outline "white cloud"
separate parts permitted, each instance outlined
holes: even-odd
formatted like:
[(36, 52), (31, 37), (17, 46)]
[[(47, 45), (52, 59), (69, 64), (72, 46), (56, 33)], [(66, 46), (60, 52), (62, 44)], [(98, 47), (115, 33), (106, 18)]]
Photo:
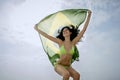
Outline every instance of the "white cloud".
[(92, 26), (98, 27), (99, 26), (102, 24), (104, 24), (104, 22), (107, 22), (114, 14), (115, 13), (119, 10), (120, 6), (119, 0), (100, 0), (94, 1), (96, 0), (83, 0), (85, 1), (79, 0), (81, 1), (77, 0), (72, 0), (70, 1), (66, 0), (62, 0), (61, 3), (61, 7), (62, 9), (73, 8), (86, 8), (92, 10), (92, 18), (91, 23), (92, 21)]
[[(106, 80), (110, 79), (112, 80), (113, 78), (117, 80), (118, 79), (120, 79), (119, 75), (118, 77), (119, 71), (117, 70), (120, 70), (119, 58), (120, 54), (119, 55), (120, 50), (119, 49), (120, 45), (119, 41), (120, 37), (118, 39), (118, 37), (120, 33), (118, 29), (114, 30), (110, 30), (106, 32), (100, 32), (94, 31), (94, 32), (92, 31), (86, 32), (85, 39), (82, 43), (80, 43), (78, 47), (80, 54), (80, 63), (77, 63), (76, 66), (80, 64), (80, 68), (78, 68), (83, 76), (81, 77), (85, 79), (96, 80)], [(100, 76), (101, 74), (102, 78)], [(94, 74), (89, 74), (92, 73)]]
[(27, 0), (4, 0), (0, 1), (0, 3), (1, 5), (0, 6), (3, 6), (7, 3), (10, 4), (12, 4), (17, 5), (22, 3), (26, 1)]
[[(0, 19), (1, 23), (0, 21), (1, 28), (0, 29), (1, 33), (0, 31), (1, 38), (14, 42), (12, 41), (21, 41), (29, 43), (34, 44), (34, 40), (35, 42), (39, 40), (40, 39), (36, 37), (39, 37), (37, 33), (34, 29), (33, 26), (38, 22), (44, 17), (51, 13), (55, 12), (59, 9), (59, 5), (56, 4), (54, 3), (57, 3), (56, 2), (52, 0), (52, 1), (42, 1), (42, 2), (38, 0), (37, 1), (29, 0), (28, 1), (22, 0), (10, 0), (12, 1), (8, 1), (4, 2), (4, 6), (2, 8), (1, 12), (2, 14), (0, 15), (2, 18)], [(16, 4), (17, 3), (21, 3), (18, 5), (14, 5), (14, 3)], [(20, 4), (23, 2), (24, 2), (24, 4)], [(54, 6), (53, 7), (53, 3), (55, 4)], [(37, 43), (34, 45), (38, 45)], [(7, 17), (2, 17), (5, 16)], [(45, 3), (47, 2), (47, 4)]]
[(111, 16), (112, 15), (102, 10), (97, 11), (99, 12), (95, 12), (93, 11), (92, 17), (93, 17), (91, 21), (92, 25), (92, 26), (97, 27), (101, 25), (102, 24), (103, 24), (109, 20)]

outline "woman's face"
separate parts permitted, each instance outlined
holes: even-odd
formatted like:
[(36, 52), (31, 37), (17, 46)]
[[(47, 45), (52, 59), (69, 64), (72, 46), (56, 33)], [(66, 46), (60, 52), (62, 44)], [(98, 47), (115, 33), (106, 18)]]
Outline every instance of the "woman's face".
[(71, 33), (68, 28), (64, 28), (62, 34), (63, 32), (63, 36), (66, 37), (71, 35)]

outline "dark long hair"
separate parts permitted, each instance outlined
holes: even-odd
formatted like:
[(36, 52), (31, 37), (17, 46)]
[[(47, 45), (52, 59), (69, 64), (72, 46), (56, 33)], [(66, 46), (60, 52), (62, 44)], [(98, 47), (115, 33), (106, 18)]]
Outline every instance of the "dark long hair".
[(58, 30), (59, 35), (55, 37), (61, 39), (63, 42), (65, 39), (63, 35), (63, 31), (66, 27), (72, 34), (71, 33), (70, 37), (71, 42), (78, 34), (80, 30), (79, 30), (72, 25), (68, 26), (66, 26), (61, 29), (61, 31)]

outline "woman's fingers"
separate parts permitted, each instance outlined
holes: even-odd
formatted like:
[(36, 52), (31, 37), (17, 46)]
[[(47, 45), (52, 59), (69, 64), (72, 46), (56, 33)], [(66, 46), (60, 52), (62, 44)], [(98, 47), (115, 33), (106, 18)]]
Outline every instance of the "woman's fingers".
[(92, 11), (90, 10), (88, 10), (88, 13), (92, 13)]
[(34, 29), (38, 30), (36, 29), (38, 29), (38, 26), (37, 28), (38, 24), (35, 24)]

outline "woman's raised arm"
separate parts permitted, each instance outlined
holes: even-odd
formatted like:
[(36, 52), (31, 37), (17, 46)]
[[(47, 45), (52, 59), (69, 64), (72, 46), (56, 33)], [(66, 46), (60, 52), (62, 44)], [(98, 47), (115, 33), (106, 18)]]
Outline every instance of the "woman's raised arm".
[(38, 33), (52, 41), (59, 44), (59, 42), (60, 40), (49, 35), (42, 31), (43, 30), (38, 29), (38, 25), (37, 23), (34, 27), (34, 28)]
[(83, 36), (83, 35), (87, 28), (90, 20), (91, 15), (91, 11), (89, 10), (88, 9), (88, 14), (87, 19), (82, 30), (74, 40), (73, 38), (73, 44), (76, 44), (78, 41), (79, 43), (79, 41)]

